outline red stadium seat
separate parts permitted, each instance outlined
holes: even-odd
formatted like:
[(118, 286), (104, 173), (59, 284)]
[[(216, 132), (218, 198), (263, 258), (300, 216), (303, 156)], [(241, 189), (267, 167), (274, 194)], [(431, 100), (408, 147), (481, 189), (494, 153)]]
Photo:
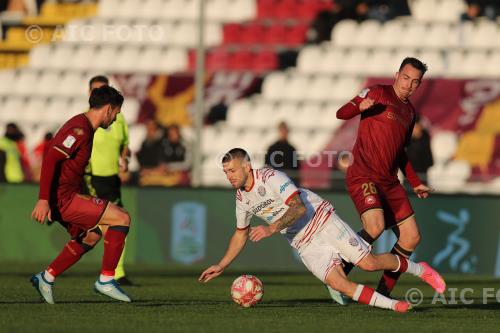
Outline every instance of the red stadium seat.
[(266, 32), (266, 28), (260, 23), (256, 22), (252, 22), (248, 24), (243, 26), (242, 32), (240, 38), (240, 42), (246, 44), (260, 44)]
[(275, 0), (258, 0), (257, 5), (257, 18), (260, 19), (266, 19), (275, 17), (276, 5), (277, 1)]
[(253, 53), (247, 50), (240, 50), (242, 51), (237, 51), (232, 54), (229, 59), (229, 68), (227, 69), (234, 70), (251, 70), (254, 57)]
[(305, 42), (306, 38), (307, 30), (308, 32), (309, 26), (306, 24), (295, 24), (289, 28), (285, 36), (284, 44), (291, 46), (296, 46), (301, 45)]
[(229, 66), (229, 63), (231, 55), (225, 48), (217, 48), (208, 53), (206, 61), (206, 67), (208, 71), (214, 71), (227, 70)]
[(298, 13), (299, 7), (299, 2), (296, 0), (281, 0), (277, 5), (276, 7), (275, 18), (283, 19), (287, 19), (296, 17)]
[(278, 66), (278, 58), (276, 52), (270, 50), (266, 50), (258, 53), (257, 54), (253, 60), (253, 65), (252, 67), (255, 72), (260, 73), (266, 72), (268, 71), (275, 70)]
[(233, 23), (235, 24), (225, 24), (223, 28), (223, 42), (224, 44), (228, 44), (239, 43), (243, 29), (241, 24), (239, 24)]
[(287, 33), (287, 29), (285, 25), (283, 24), (272, 24), (268, 29), (266, 34), (264, 36), (263, 34), (262, 42), (266, 43), (267, 44), (284, 44)]

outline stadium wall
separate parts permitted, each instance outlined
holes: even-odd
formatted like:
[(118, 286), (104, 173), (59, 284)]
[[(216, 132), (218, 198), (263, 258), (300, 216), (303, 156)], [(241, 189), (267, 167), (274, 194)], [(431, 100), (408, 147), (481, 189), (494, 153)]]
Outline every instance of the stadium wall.
[[(125, 188), (123, 192), (124, 203), (131, 215), (133, 222), (127, 243), (127, 262), (157, 265), (187, 265), (204, 266), (218, 261), (224, 252), (235, 227), (234, 191), (223, 189)], [(422, 242), (415, 254), (415, 260), (429, 262), (443, 272), (482, 274), (500, 276), (500, 228), (498, 196), (434, 195), (428, 200), (412, 199), (422, 233)], [(49, 262), (68, 239), (66, 233), (57, 223), (50, 226), (41, 226), (30, 220), (30, 214), (37, 197), (38, 187), (33, 185), (0, 185), (0, 232), (3, 236), (0, 245), (0, 262)], [(257, 244), (249, 243), (243, 252), (234, 263), (233, 268), (261, 270), (290, 270), (297, 271), (304, 270), (295, 253), (282, 237), (272, 237)], [(347, 193), (319, 192), (322, 196), (334, 203), (338, 214), (356, 230), (360, 227), (359, 218)], [(376, 252), (388, 251), (394, 243), (395, 237), (387, 231), (376, 243)], [(102, 246), (100, 245), (83, 259), (88, 262), (100, 262), (102, 255)]]

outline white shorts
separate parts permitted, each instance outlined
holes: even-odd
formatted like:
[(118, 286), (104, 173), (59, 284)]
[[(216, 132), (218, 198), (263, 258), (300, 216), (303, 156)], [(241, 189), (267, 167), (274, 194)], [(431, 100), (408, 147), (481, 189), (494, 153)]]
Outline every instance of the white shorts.
[(371, 246), (367, 243), (356, 233), (334, 212), (333, 212), (328, 219), (324, 227), (314, 235), (309, 243), (301, 247), (298, 251), (303, 263), (317, 278), (324, 282), (330, 271), (336, 266), (342, 264), (342, 259), (355, 265), (371, 252)]

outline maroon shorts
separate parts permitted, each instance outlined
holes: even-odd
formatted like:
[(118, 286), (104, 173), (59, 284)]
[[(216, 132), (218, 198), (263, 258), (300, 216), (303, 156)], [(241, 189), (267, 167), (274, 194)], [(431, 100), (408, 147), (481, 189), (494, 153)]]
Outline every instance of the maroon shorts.
[(107, 207), (109, 202), (106, 200), (82, 194), (74, 194), (71, 199), (58, 209), (60, 217), (60, 224), (65, 227), (72, 238), (78, 237), (96, 226), (100, 221)]
[(409, 201), (406, 191), (400, 183), (388, 184), (377, 183), (367, 178), (358, 178), (354, 179), (346, 179), (347, 186), (350, 196), (353, 201), (360, 216), (365, 212), (371, 209), (382, 209), (384, 213), (385, 225), (386, 229), (392, 228), (397, 225), (402, 223), (410, 217), (414, 215), (414, 212)]

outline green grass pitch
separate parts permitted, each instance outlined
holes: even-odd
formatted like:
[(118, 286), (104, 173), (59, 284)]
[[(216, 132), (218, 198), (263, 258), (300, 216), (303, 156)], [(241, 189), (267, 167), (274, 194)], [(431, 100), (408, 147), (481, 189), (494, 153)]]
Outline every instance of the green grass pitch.
[[(243, 272), (229, 271), (205, 285), (198, 284), (197, 277), (201, 270), (131, 266), (127, 271), (137, 286), (124, 288), (135, 301), (130, 304), (122, 304), (95, 294), (92, 287), (99, 269), (97, 265), (79, 265), (58, 279), (54, 291), (56, 305), (52, 306), (42, 303), (28, 281), (31, 274), (38, 271), (43, 265), (25, 264), (3, 264), (0, 270), (0, 332), (218, 332), (406, 332), (500, 332), (500, 280), (492, 278), (462, 275), (445, 276), (449, 288), (457, 288), (457, 304), (443, 304), (443, 300), (432, 305), (433, 294), (430, 288), (414, 278), (403, 276), (392, 296), (402, 299), (409, 288), (417, 287), (425, 293), (423, 303), (410, 313), (401, 314), (353, 303), (344, 307), (333, 304), (321, 283), (308, 273), (287, 274), (282, 272)], [(264, 300), (254, 308), (244, 309), (233, 303), (230, 297), (229, 288), (233, 279), (242, 273), (254, 274), (263, 281), (265, 291)], [(356, 273), (351, 276), (355, 280), (375, 287), (380, 273)], [(483, 288), (493, 288), (499, 296), (487, 299), (487, 304), (483, 304)], [(459, 299), (460, 291), (466, 288), (473, 288), (466, 293), (468, 304), (461, 303)], [(446, 295), (447, 302), (452, 301), (449, 291)]]

